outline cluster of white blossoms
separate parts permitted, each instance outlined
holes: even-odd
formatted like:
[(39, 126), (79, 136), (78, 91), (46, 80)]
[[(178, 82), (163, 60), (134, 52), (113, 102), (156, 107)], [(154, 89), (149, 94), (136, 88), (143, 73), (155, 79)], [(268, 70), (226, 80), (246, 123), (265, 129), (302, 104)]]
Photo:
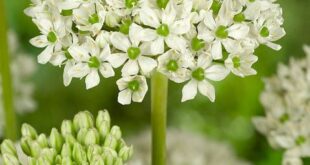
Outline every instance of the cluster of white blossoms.
[(133, 146), (127, 146), (125, 142), (122, 138), (122, 134), (120, 128), (117, 126), (112, 126), (110, 117), (108, 111), (99, 111), (97, 117), (95, 118), (87, 111), (83, 112), (79, 112), (72, 120), (65, 120), (62, 122), (60, 131), (55, 128), (52, 129), (49, 137), (44, 134), (38, 134), (34, 128), (27, 124), (23, 124), (21, 131), (22, 137), (19, 144), (15, 145), (11, 140), (4, 140), (0, 147), (1, 153), (0, 157), (3, 161), (3, 165), (55, 165), (57, 164), (66, 165), (123, 165), (133, 154)]
[(305, 45), (304, 50), (306, 51), (307, 57), (303, 59), (291, 59), (289, 66), (279, 65), (277, 75), (265, 80), (266, 84), (265, 90), (261, 96), (261, 101), (265, 109), (266, 117), (257, 117), (253, 120), (255, 125), (259, 132), (260, 132), (266, 136), (271, 146), (276, 149), (284, 149), (285, 153), (283, 161), (283, 165), (301, 165), (302, 163), (301, 157), (310, 157), (310, 130), (309, 126), (310, 116), (310, 47)]
[[(216, 141), (205, 137), (182, 131), (174, 130), (168, 130), (167, 135), (167, 164), (172, 165), (229, 165), (248, 165), (250, 164), (238, 158), (233, 151), (233, 150), (228, 144)], [(127, 165), (151, 165), (151, 134), (149, 131), (145, 131), (136, 136), (133, 136), (129, 142), (135, 146), (135, 153), (132, 158)]]
[(215, 90), (210, 81), (222, 81), (230, 72), (241, 77), (257, 74), (252, 65), (257, 61), (257, 57), (253, 54), (255, 49), (260, 45), (266, 45), (273, 49), (278, 50), (282, 47), (274, 43), (286, 34), (282, 26), (283, 22), (281, 6), (274, 0), (131, 0), (32, 0), (32, 5), (24, 11), (30, 17), (42, 33), (30, 41), (32, 45), (44, 49), (38, 57), (38, 62), (42, 64), (50, 63), (56, 66), (64, 66), (64, 84), (68, 86), (73, 78), (85, 79), (87, 90), (100, 84), (100, 76), (107, 78), (115, 76), (115, 68), (121, 68), (121, 78), (116, 82), (120, 91), (118, 101), (122, 104), (129, 104), (133, 101), (138, 102), (142, 101), (148, 89), (146, 78), (152, 75), (153, 71), (159, 71), (176, 83), (186, 83), (183, 89), (182, 101), (193, 99), (197, 95), (198, 91), (203, 95), (207, 96), (211, 101), (215, 101)]
[[(15, 33), (10, 31), (8, 35), (9, 45), (9, 51), (11, 59), (10, 58), (11, 62), (10, 66), (12, 78), (14, 103), (14, 108), (18, 114), (22, 114), (34, 111), (36, 107), (36, 103), (33, 98), (34, 87), (33, 82), (29, 81), (31, 77), (34, 73), (36, 69), (36, 64), (34, 60), (29, 56), (31, 55), (26, 54), (20, 50), (20, 46)], [(5, 124), (4, 117), (3, 97), (2, 88), (0, 88), (0, 137), (2, 137), (4, 124)], [(0, 76), (0, 86), (2, 86), (1, 78)]]

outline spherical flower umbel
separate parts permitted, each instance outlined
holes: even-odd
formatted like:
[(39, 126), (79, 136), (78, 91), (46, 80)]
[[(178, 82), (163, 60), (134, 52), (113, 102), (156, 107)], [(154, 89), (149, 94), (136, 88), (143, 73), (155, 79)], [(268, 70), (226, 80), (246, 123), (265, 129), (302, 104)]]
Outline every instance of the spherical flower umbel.
[(265, 80), (266, 87), (261, 96), (261, 101), (265, 109), (266, 117), (255, 117), (253, 121), (258, 131), (266, 136), (271, 146), (276, 149), (284, 149), (285, 151), (283, 162), (283, 165), (301, 165), (302, 161), (301, 158), (310, 157), (310, 131), (309, 127), (310, 115), (310, 97), (309, 93), (310, 89), (310, 46), (304, 46), (304, 49), (307, 55), (304, 59), (291, 59), (288, 66), (281, 64), (278, 68), (278, 74)]
[[(176, 83), (183, 83), (188, 82), (183, 89), (182, 101), (193, 99), (197, 93), (197, 87), (199, 92), (208, 97), (211, 101), (215, 101), (215, 91), (211, 81), (222, 81), (230, 72), (238, 76), (243, 77), (257, 74), (252, 66), (258, 59), (253, 53), (256, 48), (261, 45), (266, 45), (278, 51), (282, 47), (274, 43), (285, 35), (281, 7), (273, 0), (257, 0), (253, 1), (241, 0), (143, 0), (100, 0), (84, 1), (80, 0), (72, 1), (54, 0), (32, 1), (31, 7), (25, 10), (26, 14), (31, 17), (41, 32), (40, 36), (31, 39), (32, 45), (45, 49), (38, 57), (38, 62), (44, 64), (48, 62), (56, 66), (64, 66), (64, 84), (68, 86), (73, 78), (86, 78), (86, 88), (89, 89), (99, 85), (100, 80), (99, 71), (104, 78), (115, 76), (113, 69), (121, 67), (121, 80), (130, 77), (140, 77), (149, 78), (157, 70)], [(145, 96), (144, 92), (139, 95), (139, 99), (127, 92), (127, 98), (120, 99), (122, 104), (131, 104), (131, 100), (139, 103)], [(201, 58), (208, 59), (203, 63), (199, 62)]]
[(95, 120), (93, 117), (88, 111), (78, 113), (72, 120), (63, 120), (60, 131), (55, 128), (52, 129), (50, 135), (48, 136), (44, 134), (37, 134), (37, 132), (34, 128), (27, 124), (23, 124), (21, 131), (22, 137), (20, 141), (20, 146), (23, 152), (18, 152), (12, 141), (8, 140), (4, 140), (1, 145), (1, 152), (4, 164), (5, 165), (42, 165), (65, 164), (79, 164), (110, 165), (122, 165), (130, 158), (133, 152), (133, 147), (128, 147), (122, 138), (121, 129), (117, 126), (111, 126), (110, 116), (107, 111), (101, 111), (100, 110)]

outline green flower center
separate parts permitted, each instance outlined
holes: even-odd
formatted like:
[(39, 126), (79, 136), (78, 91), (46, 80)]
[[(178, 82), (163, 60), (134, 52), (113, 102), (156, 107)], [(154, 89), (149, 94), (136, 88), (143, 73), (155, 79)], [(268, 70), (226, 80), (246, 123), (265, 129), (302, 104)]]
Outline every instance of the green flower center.
[(241, 65), (240, 58), (238, 57), (233, 57), (232, 60), (234, 68), (239, 68)]
[(47, 36), (47, 40), (52, 43), (55, 43), (57, 41), (57, 37), (55, 33), (53, 32), (49, 32)]
[(219, 1), (221, 0), (214, 0), (212, 4), (211, 8), (213, 12), (213, 14), (217, 15), (219, 12), (220, 9), (222, 5), (223, 4)]
[(88, 23), (94, 24), (99, 22), (99, 16), (95, 13), (91, 15), (88, 20), (90, 22)]
[(169, 34), (170, 33), (168, 25), (164, 24), (162, 24), (157, 28), (156, 32), (157, 30), (157, 34), (162, 36), (167, 37)]
[(215, 33), (217, 37), (222, 39), (226, 39), (228, 36), (227, 28), (226, 27), (221, 25), (221, 26), (218, 27)]
[(165, 9), (169, 1), (170, 0), (156, 0), (157, 4), (158, 7), (162, 9)]
[(62, 16), (71, 16), (73, 12), (73, 10), (62, 10), (61, 13)]
[(289, 120), (289, 114), (286, 113), (282, 115), (279, 119), (280, 122), (283, 123), (284, 123)]
[(137, 80), (132, 80), (134, 81), (130, 81), (128, 84), (128, 88), (132, 91), (136, 91), (139, 90), (140, 84)]
[(242, 12), (240, 13), (235, 15), (233, 19), (234, 21), (239, 23), (244, 21), (245, 20), (245, 16)]
[(260, 35), (263, 37), (268, 37), (270, 34), (269, 29), (267, 27), (263, 27), (260, 32)]
[(125, 0), (125, 4), (126, 8), (130, 9), (137, 5), (138, 1), (139, 0)]
[(200, 81), (204, 80), (205, 78), (205, 72), (203, 68), (200, 67), (198, 68), (192, 72), (192, 77), (197, 80)]
[(306, 142), (306, 138), (303, 136), (298, 136), (295, 140), (295, 142), (297, 145), (301, 145), (305, 143)]
[(192, 50), (197, 51), (198, 51), (205, 47), (205, 42), (203, 40), (199, 39), (196, 37), (194, 38), (193, 38), (191, 43), (192, 49)]
[(88, 62), (88, 66), (91, 68), (99, 68), (100, 66), (100, 62), (97, 57), (94, 56), (90, 58)]
[(139, 48), (135, 47), (131, 47), (129, 48), (128, 48), (127, 52), (129, 59), (134, 60), (140, 55), (141, 51)]
[(166, 66), (167, 70), (172, 71), (174, 72), (178, 70), (179, 67), (177, 61), (175, 60), (170, 60), (167, 64)]
[(122, 33), (127, 35), (128, 33), (129, 35), (129, 29), (132, 23), (130, 19), (125, 19), (127, 20), (124, 20), (120, 27), (119, 31)]

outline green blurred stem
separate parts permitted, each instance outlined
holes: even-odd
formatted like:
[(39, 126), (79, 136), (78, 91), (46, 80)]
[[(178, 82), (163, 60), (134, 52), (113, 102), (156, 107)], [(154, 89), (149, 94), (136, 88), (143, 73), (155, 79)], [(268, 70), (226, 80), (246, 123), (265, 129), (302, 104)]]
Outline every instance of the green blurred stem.
[(7, 25), (5, 11), (5, 2), (4, 0), (0, 0), (0, 53), (0, 63), (1, 79), (2, 83), (3, 105), (4, 109), (5, 125), (5, 132), (6, 138), (8, 138), (12, 140), (16, 140), (17, 138), (17, 128), (15, 112), (13, 108), (13, 92), (11, 75), (10, 68), (10, 59), (8, 49), (7, 34)]
[(152, 165), (165, 165), (166, 163), (166, 128), (167, 106), (168, 84), (168, 80), (165, 76), (158, 72), (157, 72), (152, 76), (151, 85), (151, 112), (152, 134)]

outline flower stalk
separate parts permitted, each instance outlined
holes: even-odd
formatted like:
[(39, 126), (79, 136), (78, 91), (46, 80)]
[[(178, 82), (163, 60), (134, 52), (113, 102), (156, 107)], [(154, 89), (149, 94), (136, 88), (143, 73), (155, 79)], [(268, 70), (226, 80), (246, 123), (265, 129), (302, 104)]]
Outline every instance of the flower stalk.
[(155, 165), (165, 165), (166, 163), (166, 127), (167, 105), (168, 84), (168, 80), (167, 77), (162, 74), (158, 72), (157, 72), (152, 76), (151, 85), (152, 83), (151, 90), (151, 112), (152, 134), (152, 164)]
[(7, 25), (5, 11), (5, 1), (1, 1), (0, 4), (0, 36), (1, 40), (0, 41), (0, 67), (2, 86), (3, 102), (5, 118), (5, 133), (6, 137), (16, 141), (17, 138), (17, 128), (15, 112), (13, 106), (13, 92), (11, 75), (10, 68), (10, 59), (8, 50), (7, 33)]

